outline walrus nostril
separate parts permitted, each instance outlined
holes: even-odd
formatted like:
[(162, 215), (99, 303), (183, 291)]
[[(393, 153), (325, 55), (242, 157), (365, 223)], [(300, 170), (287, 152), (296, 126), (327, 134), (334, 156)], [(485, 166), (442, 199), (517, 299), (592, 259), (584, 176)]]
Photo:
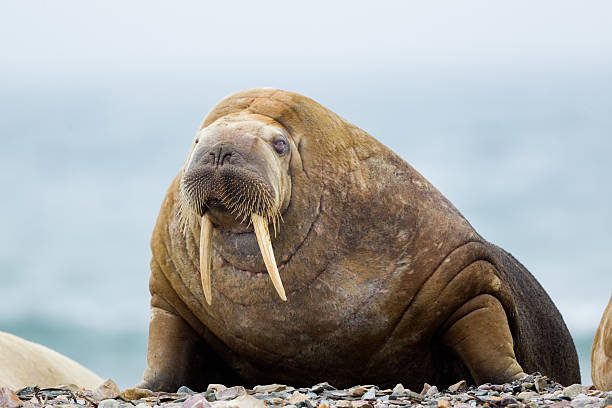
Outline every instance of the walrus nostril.
[(210, 163), (211, 165), (216, 167), (223, 166), (224, 163), (232, 157), (232, 153), (230, 152), (223, 152), (223, 147), (220, 147), (218, 150), (216, 149), (209, 152), (210, 159)]
[(222, 158), (220, 162), (221, 167), (224, 164), (225, 160), (231, 158), (232, 154), (230, 153), (225, 153)]

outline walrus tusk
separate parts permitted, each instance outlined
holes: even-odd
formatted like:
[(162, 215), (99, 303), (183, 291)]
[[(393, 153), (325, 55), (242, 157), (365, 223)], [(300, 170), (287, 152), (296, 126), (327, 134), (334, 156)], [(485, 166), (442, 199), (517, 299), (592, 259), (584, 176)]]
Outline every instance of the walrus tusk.
[(266, 268), (274, 286), (281, 299), (285, 302), (287, 300), (281, 279), (277, 268), (269, 233), (267, 223), (263, 217), (255, 213), (251, 213), (251, 218), (254, 228), (254, 230), (257, 240)]
[(212, 241), (213, 225), (209, 217), (205, 214), (201, 219), (200, 250), (200, 269), (202, 286), (207, 304), (211, 305), (212, 292), (211, 289), (211, 275), (212, 253)]

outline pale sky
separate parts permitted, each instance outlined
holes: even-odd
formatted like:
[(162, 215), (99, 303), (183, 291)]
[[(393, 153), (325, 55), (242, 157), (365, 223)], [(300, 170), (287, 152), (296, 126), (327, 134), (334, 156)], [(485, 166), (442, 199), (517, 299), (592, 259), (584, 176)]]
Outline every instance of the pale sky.
[(250, 71), (265, 72), (395, 72), (410, 69), (470, 69), (486, 66), (496, 69), (563, 69), (577, 66), (587, 69), (603, 69), (612, 63), (612, 1), (511, 1), (507, 2), (475, 1), (311, 1), (150, 1), (22, 0), (2, 2), (0, 6), (0, 72), (14, 76), (84, 73), (95, 74), (163, 72), (217, 73)]

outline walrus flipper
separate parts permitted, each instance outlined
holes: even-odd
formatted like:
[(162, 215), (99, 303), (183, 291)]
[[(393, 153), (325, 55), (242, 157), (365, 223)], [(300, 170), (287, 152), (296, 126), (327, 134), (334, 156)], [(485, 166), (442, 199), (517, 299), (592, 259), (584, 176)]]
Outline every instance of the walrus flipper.
[(504, 309), (499, 301), (495, 297), (488, 294), (481, 294), (471, 299), (458, 309), (449, 319), (451, 323), (442, 338), (442, 343), (453, 350), (460, 358), (469, 370), (474, 380), (478, 384), (489, 382), (497, 384), (506, 382), (526, 376), (516, 359), (513, 348), (513, 340)]
[(202, 341), (188, 324), (162, 299), (155, 295), (152, 300), (149, 329), (147, 365), (143, 381), (135, 387), (149, 389), (154, 391), (163, 390), (175, 390), (193, 380), (193, 375), (191, 368), (195, 351), (202, 346)]
[(148, 389), (154, 391), (176, 391), (179, 387), (184, 385), (196, 390), (202, 390), (210, 383), (222, 382), (227, 379), (225, 365), (214, 351), (172, 307), (158, 295), (153, 295), (151, 303), (151, 311), (147, 360), (147, 367), (145, 371), (143, 380), (135, 387)]

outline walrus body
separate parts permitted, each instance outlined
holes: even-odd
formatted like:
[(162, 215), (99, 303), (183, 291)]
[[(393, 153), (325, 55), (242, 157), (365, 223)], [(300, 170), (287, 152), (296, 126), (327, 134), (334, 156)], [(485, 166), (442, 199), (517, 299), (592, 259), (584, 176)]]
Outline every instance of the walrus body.
[(593, 342), (591, 358), (591, 373), (594, 385), (601, 390), (612, 390), (612, 296), (608, 305), (603, 314), (601, 322), (598, 328)]
[[(307, 386), (324, 380), (338, 386), (371, 383), (389, 386), (399, 382), (416, 390), (425, 381), (444, 386), (464, 378), (476, 383), (509, 381), (536, 370), (566, 385), (580, 381), (576, 352), (571, 337), (557, 309), (532, 275), (511, 255), (480, 237), (452, 204), (404, 160), (363, 131), (306, 97), (278, 90), (258, 89), (238, 93), (221, 101), (205, 118), (186, 162), (166, 193), (153, 235), (150, 289), (152, 296), (147, 369), (141, 387), (170, 390), (184, 384), (200, 389), (212, 382), (250, 384), (279, 382)], [(288, 300), (284, 303), (282, 283), (269, 284), (274, 272), (262, 259), (264, 245), (245, 217), (227, 210), (236, 207), (227, 183), (248, 162), (254, 166), (252, 179), (263, 180), (280, 215), (277, 235), (271, 241)], [(211, 262), (200, 259), (208, 252), (204, 229), (210, 230)], [(213, 283), (206, 294), (208, 271)], [(269, 144), (280, 154), (275, 159)]]
[(94, 373), (67, 357), (39, 344), (34, 343), (8, 333), (0, 332), (0, 386), (5, 386), (15, 391), (27, 386), (51, 387), (63, 384), (75, 384), (81, 387), (93, 389), (104, 381)]

